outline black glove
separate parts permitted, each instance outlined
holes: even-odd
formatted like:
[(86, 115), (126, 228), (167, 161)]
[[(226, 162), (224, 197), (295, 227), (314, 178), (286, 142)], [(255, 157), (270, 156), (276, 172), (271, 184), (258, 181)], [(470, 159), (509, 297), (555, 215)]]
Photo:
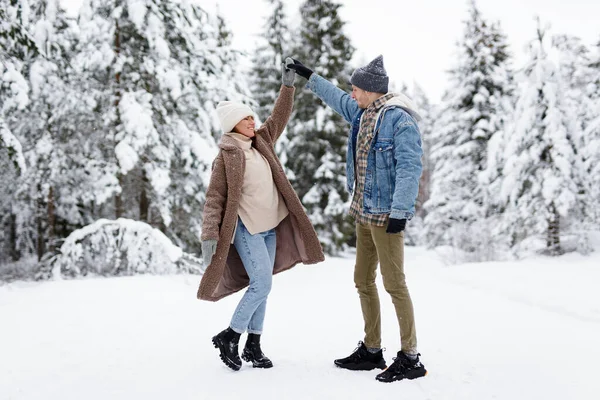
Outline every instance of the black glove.
[(313, 72), (314, 71), (305, 66), (299, 61), (295, 59), (292, 59), (294, 63), (286, 63), (286, 68), (294, 70), (297, 74), (307, 79), (309, 79)]
[(387, 225), (386, 233), (392, 233), (390, 234), (399, 233), (403, 231), (404, 231), (406, 224), (407, 220), (405, 219), (399, 219), (389, 218), (388, 227)]

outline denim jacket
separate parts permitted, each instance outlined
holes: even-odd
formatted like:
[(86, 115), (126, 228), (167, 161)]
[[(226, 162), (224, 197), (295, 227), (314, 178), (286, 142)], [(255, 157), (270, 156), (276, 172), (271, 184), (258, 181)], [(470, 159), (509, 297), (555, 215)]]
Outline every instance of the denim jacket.
[[(373, 138), (369, 151), (365, 182), (363, 211), (367, 214), (389, 214), (391, 219), (411, 219), (415, 212), (415, 205), (422, 168), (421, 157), (423, 153), (420, 133), (416, 120), (421, 119), (409, 102), (397, 101), (393, 98), (386, 103), (379, 114), (375, 125)], [(355, 185), (355, 161), (357, 137), (364, 110), (359, 108), (357, 102), (348, 94), (314, 72), (308, 81), (307, 86), (319, 98), (351, 124), (348, 143), (346, 165), (347, 190), (352, 195)]]

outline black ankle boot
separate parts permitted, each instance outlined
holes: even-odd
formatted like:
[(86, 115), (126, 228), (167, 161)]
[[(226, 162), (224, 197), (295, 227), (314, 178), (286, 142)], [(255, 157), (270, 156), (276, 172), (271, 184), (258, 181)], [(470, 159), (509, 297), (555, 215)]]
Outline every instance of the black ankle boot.
[(252, 362), (254, 368), (269, 368), (273, 367), (271, 360), (266, 357), (262, 352), (260, 345), (260, 339), (261, 335), (249, 333), (246, 344), (244, 349), (242, 353), (242, 359), (247, 362)]
[(419, 358), (420, 354), (411, 357), (402, 351), (400, 351), (394, 359), (393, 364), (383, 372), (376, 376), (376, 380), (387, 383), (406, 379), (410, 379), (410, 380), (426, 376), (427, 375), (427, 371), (422, 363), (421, 363)]
[(242, 365), (239, 355), (238, 346), (240, 334), (234, 331), (230, 328), (228, 328), (212, 338), (212, 340), (214, 347), (219, 349), (221, 359), (226, 366), (236, 371), (240, 369)]
[(383, 353), (381, 349), (375, 353), (370, 352), (361, 340), (355, 350), (350, 356), (340, 359), (334, 360), (335, 365), (341, 368), (352, 370), (363, 370), (384, 369), (386, 368), (386, 364), (382, 354)]

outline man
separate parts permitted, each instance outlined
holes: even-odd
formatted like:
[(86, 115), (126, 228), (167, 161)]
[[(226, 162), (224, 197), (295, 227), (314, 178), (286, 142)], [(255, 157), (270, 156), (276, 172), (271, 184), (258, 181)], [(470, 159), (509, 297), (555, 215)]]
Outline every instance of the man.
[(404, 271), (404, 231), (407, 221), (413, 217), (422, 167), (421, 160), (422, 152), (420, 134), (416, 121), (421, 119), (407, 96), (388, 92), (389, 78), (384, 68), (382, 55), (377, 57), (366, 66), (356, 69), (351, 76), (352, 96), (346, 93), (296, 60), (285, 65), (308, 80), (307, 86), (312, 92), (351, 124), (349, 135), (347, 157), (347, 189), (353, 196), (349, 214), (355, 218), (357, 239), (354, 281), (359, 294), (364, 321), (365, 339), (350, 356), (333, 361), (338, 367), (355, 370), (385, 369), (386, 365), (381, 348), (381, 326), (379, 297), (375, 282), (377, 265), (379, 261), (385, 289), (391, 295), (400, 327), (402, 347), (392, 365), (376, 377), (377, 381), (388, 382), (425, 376), (426, 371), (419, 359), (412, 301), (406, 285)]

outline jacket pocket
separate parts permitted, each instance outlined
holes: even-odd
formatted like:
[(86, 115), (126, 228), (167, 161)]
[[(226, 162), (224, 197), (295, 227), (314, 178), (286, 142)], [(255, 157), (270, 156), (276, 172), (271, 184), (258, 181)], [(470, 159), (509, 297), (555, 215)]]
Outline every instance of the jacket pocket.
[(378, 141), (373, 147), (375, 153), (376, 169), (388, 169), (393, 167), (393, 142), (389, 141)]

